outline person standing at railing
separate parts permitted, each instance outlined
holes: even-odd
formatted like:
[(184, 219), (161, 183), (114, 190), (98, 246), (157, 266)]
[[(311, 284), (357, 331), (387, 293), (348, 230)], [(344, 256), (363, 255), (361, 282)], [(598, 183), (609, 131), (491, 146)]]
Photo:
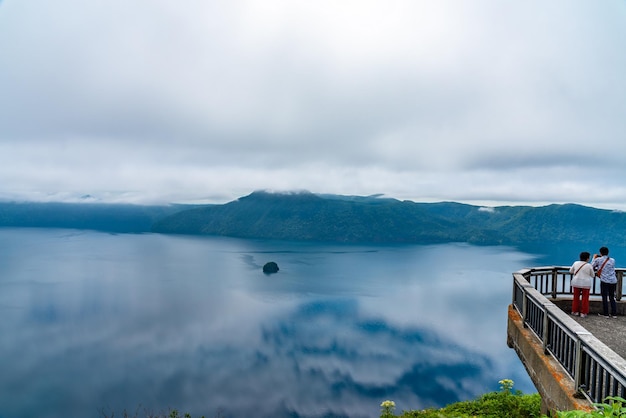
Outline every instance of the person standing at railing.
[[(596, 275), (600, 280), (602, 302), (603, 310), (602, 314), (598, 315), (608, 318), (617, 318), (617, 309), (615, 296), (617, 280), (615, 270), (615, 260), (609, 256), (609, 249), (606, 247), (601, 247), (599, 251), (601, 255), (594, 254), (592, 265)], [(609, 300), (611, 309), (610, 314), (609, 313)]]
[(592, 266), (589, 262), (590, 258), (590, 252), (581, 252), (579, 256), (579, 260), (574, 262), (570, 269), (570, 272), (573, 276), (571, 282), (571, 286), (573, 291), (572, 310), (571, 314), (583, 318), (587, 316), (589, 312), (589, 296), (593, 278), (594, 276), (594, 270)]

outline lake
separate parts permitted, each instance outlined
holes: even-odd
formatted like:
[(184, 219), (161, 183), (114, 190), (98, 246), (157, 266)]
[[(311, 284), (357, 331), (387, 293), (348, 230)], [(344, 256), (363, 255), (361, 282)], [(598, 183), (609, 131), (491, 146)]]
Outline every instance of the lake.
[[(538, 264), (540, 257), (505, 247), (476, 247), (463, 244), (383, 246), (355, 246), (143, 234), (110, 234), (91, 231), (5, 228), (0, 234), (0, 418), (35, 417), (84, 417), (122, 416), (122, 411), (162, 413), (174, 408), (197, 417), (378, 417), (382, 400), (395, 400), (397, 411), (441, 406), (498, 389), (500, 378), (514, 379), (516, 389), (533, 394), (534, 388), (515, 352), (506, 345), (507, 307), (511, 300), (512, 272)], [(272, 260), (281, 268), (277, 274), (264, 275), (262, 266)]]

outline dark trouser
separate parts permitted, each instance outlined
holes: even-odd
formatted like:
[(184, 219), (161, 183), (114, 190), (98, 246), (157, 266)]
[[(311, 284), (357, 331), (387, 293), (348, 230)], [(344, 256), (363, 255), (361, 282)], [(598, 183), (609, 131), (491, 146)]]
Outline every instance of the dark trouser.
[(611, 308), (611, 315), (616, 315), (617, 311), (616, 303), (615, 299), (616, 283), (609, 283), (601, 282), (600, 287), (602, 299), (603, 315), (609, 315), (608, 305), (608, 301), (610, 300)]

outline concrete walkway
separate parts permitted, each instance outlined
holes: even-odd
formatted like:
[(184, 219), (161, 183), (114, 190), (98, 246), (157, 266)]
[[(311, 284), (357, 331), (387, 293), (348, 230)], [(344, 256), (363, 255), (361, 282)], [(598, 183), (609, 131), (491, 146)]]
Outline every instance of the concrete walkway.
[(626, 359), (626, 317), (618, 314), (617, 318), (606, 318), (598, 316), (597, 312), (592, 312), (585, 319), (578, 316), (570, 316), (577, 322), (624, 359)]

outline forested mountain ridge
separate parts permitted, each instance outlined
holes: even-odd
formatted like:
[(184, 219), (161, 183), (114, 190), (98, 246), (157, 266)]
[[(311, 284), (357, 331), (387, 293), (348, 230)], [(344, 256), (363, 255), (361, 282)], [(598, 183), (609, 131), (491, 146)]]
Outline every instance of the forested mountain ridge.
[(574, 204), (552, 205), (542, 207), (508, 206), (488, 208), (452, 202), (432, 203), (419, 203), (386, 198), (319, 195), (308, 193), (275, 194), (264, 192), (256, 192), (223, 205), (215, 205), (178, 212), (155, 222), (153, 232), (220, 235), (247, 238), (259, 238), (289, 240), (309, 240), (354, 243), (422, 243), (463, 242), (486, 245), (543, 242), (610, 242), (617, 246), (626, 244), (626, 213), (593, 208)]
[(606, 243), (621, 246), (626, 245), (626, 213), (571, 204), (557, 204), (541, 207), (519, 206), (504, 206), (488, 208), (452, 202), (422, 203), (379, 197), (320, 195), (307, 192), (289, 193), (255, 192), (226, 204), (145, 206), (87, 203), (0, 203), (0, 226), (70, 228), (133, 233), (150, 232), (180, 234), (215, 235), (245, 238), (350, 243), (387, 243), (392, 244), (413, 243), (426, 244), (452, 242), (463, 242), (485, 245), (513, 245), (549, 242)]
[(163, 206), (147, 206), (124, 204), (73, 203), (8, 202), (0, 202), (0, 227), (27, 227), (88, 229), (124, 233), (134, 233), (149, 232), (156, 221), (178, 211), (192, 208), (192, 206), (167, 205)]
[(458, 229), (458, 225), (445, 218), (430, 215), (411, 202), (402, 202), (390, 199), (348, 199), (344, 197), (322, 197), (310, 193), (278, 194), (257, 192), (227, 204), (194, 209), (174, 214), (161, 220), (155, 224), (153, 231), (167, 233), (203, 234), (220, 235), (248, 238), (262, 238), (288, 240), (304, 240), (354, 243), (359, 242), (447, 242), (449, 229)]

